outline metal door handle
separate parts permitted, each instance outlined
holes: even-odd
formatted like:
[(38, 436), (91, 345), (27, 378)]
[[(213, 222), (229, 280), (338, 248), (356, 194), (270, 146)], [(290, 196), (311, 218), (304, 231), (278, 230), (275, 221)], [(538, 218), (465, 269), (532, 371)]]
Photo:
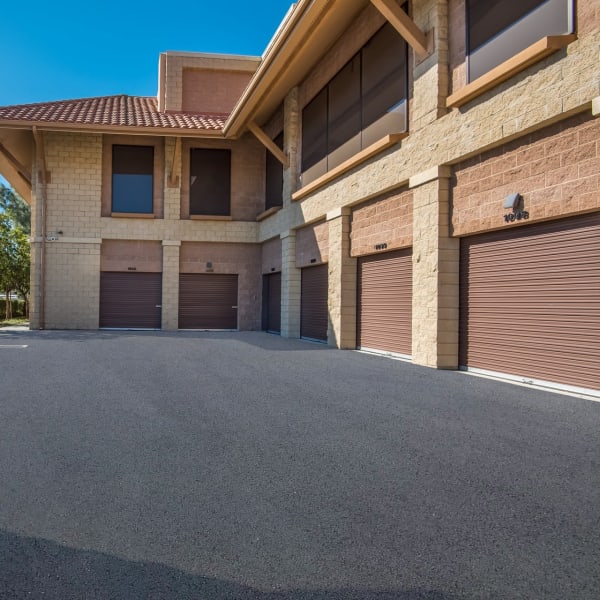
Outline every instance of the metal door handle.
[(155, 305), (156, 308), (162, 308), (162, 305)]
[(236, 309), (239, 307), (237, 306), (232, 306), (232, 309)]

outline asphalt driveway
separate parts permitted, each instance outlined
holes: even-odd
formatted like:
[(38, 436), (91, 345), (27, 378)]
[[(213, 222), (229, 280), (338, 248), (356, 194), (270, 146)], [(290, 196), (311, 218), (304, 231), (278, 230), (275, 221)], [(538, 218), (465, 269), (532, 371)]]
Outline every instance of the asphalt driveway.
[(397, 361), (259, 333), (0, 332), (0, 599), (74, 599), (315, 600), (596, 599), (600, 596), (600, 404), (452, 372), (435, 371)]

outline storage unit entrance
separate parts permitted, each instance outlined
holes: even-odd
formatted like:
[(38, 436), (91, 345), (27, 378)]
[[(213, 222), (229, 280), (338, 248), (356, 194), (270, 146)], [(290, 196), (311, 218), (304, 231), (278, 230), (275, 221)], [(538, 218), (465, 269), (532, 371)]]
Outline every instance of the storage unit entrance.
[(263, 309), (262, 318), (263, 330), (273, 333), (281, 333), (281, 273), (273, 273), (271, 274), (263, 275)]
[(358, 260), (357, 344), (359, 348), (407, 355), (411, 355), (412, 331), (412, 252), (410, 248), (381, 254), (361, 257)]
[(301, 285), (301, 337), (311, 339), (322, 341), (327, 341), (328, 319), (328, 265), (325, 264), (313, 267), (302, 268)]
[(180, 274), (179, 293), (179, 329), (238, 329), (238, 276), (234, 274), (211, 274), (186, 273)]
[(160, 329), (162, 312), (162, 247), (159, 241), (103, 240), (101, 250), (99, 326), (103, 328), (144, 329)]
[(512, 375), (529, 380), (540, 380), (600, 391), (600, 212), (586, 215), (466, 237), (461, 240), (460, 303), (460, 364), (466, 367)]

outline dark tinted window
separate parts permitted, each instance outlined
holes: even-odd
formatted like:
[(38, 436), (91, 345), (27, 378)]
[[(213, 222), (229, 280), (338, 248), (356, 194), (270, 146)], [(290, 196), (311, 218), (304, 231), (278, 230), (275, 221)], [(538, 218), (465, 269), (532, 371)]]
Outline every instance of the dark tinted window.
[(361, 108), (360, 59), (358, 54), (330, 81), (328, 88), (328, 109), (327, 130), (328, 134), (327, 147), (328, 153), (331, 153), (360, 132), (361, 128)]
[(516, 1), (496, 0), (467, 0), (468, 12), (469, 52), (472, 52), (536, 8), (546, 2), (546, 0), (520, 0)]
[(153, 213), (153, 187), (154, 147), (114, 145), (112, 156), (112, 212), (135, 213)]
[(353, 58), (345, 65), (319, 94), (304, 108), (302, 118), (302, 172), (303, 184), (308, 183), (382, 137), (390, 133), (399, 133), (406, 130), (407, 64), (407, 44), (390, 24), (385, 24)]
[(325, 88), (304, 108), (302, 118), (302, 170), (304, 171), (313, 166), (325, 157), (327, 153), (327, 88)]
[(362, 51), (362, 128), (366, 128), (407, 98), (407, 76), (406, 61), (398, 57), (407, 57), (407, 44), (390, 24), (386, 24), (365, 46)]
[(190, 178), (190, 215), (213, 215), (226, 216), (230, 215), (230, 176), (231, 154), (229, 150), (213, 149), (191, 149)]
[[(282, 206), (283, 180), (283, 166), (280, 161), (276, 158), (267, 149), (266, 154), (266, 197), (265, 208), (267, 209), (278, 206)], [(283, 148), (283, 132), (273, 140), (277, 146), (281, 149)]]

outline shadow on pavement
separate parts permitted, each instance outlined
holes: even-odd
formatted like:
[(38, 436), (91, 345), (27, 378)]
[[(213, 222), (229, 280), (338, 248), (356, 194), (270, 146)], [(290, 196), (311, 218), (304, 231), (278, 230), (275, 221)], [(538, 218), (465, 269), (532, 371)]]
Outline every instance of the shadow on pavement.
[(458, 597), (439, 592), (422, 590), (372, 591), (361, 589), (315, 590), (296, 590), (265, 592), (231, 582), (207, 577), (191, 575), (165, 565), (154, 563), (139, 563), (94, 551), (73, 549), (44, 539), (24, 537), (5, 531), (0, 531), (0, 598), (8, 600), (110, 600), (261, 600), (458, 600)]
[(308, 351), (335, 350), (324, 343), (294, 338), (283, 338), (278, 335), (259, 331), (202, 331), (188, 330), (166, 331), (142, 330), (24, 330), (7, 329), (0, 329), (0, 343), (27, 343), (27, 340), (86, 342), (100, 340), (109, 340), (131, 338), (144, 338), (194, 340), (202, 342), (219, 341), (234, 341), (267, 350)]

